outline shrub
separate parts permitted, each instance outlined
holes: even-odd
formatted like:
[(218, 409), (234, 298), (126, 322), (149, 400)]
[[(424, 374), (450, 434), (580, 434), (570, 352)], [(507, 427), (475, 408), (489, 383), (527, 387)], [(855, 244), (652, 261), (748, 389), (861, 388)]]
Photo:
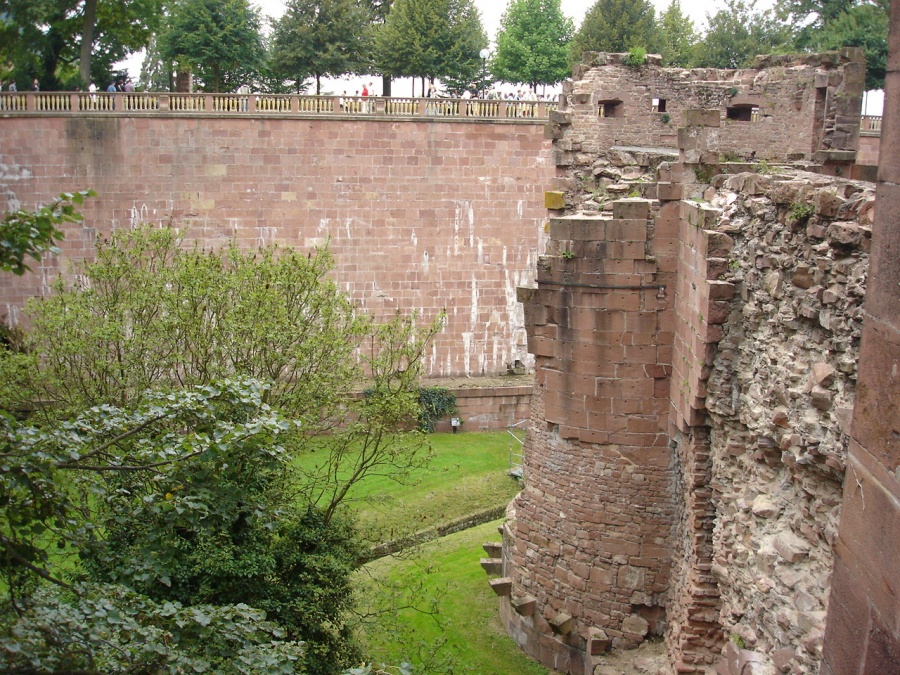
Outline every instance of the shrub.
[(647, 61), (646, 49), (636, 46), (631, 48), (627, 54), (622, 59), (623, 64), (630, 67), (639, 67), (644, 65)]

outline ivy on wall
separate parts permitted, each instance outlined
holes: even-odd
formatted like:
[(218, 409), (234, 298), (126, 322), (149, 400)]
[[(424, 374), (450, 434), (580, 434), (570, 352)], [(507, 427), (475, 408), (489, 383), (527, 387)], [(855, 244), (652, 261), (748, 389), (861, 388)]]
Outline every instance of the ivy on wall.
[(456, 395), (445, 387), (420, 387), (418, 396), (419, 408), (419, 425), (421, 430), (429, 433), (433, 432), (437, 422), (444, 417), (458, 414)]

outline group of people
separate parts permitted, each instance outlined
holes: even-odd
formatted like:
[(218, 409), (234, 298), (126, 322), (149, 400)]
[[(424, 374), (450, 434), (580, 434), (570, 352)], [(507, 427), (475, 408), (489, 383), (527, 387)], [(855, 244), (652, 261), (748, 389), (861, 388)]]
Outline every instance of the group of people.
[[(17, 92), (18, 90), (16, 82), (14, 80), (9, 82), (8, 85), (0, 79), (0, 92), (5, 90), (9, 92)], [(34, 78), (30, 90), (36, 92), (40, 91), (40, 86), (38, 78)]]

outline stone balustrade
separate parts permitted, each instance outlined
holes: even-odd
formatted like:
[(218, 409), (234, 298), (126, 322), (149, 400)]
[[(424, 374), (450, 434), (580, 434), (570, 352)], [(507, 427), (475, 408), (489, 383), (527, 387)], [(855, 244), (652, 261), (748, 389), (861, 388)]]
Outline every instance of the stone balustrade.
[(503, 120), (507, 121), (545, 119), (557, 106), (556, 102), (515, 100), (456, 99), (448, 98), (309, 96), (304, 95), (179, 93), (157, 92), (114, 93), (98, 92), (0, 92), (0, 115), (28, 115), (111, 114), (131, 116), (137, 115), (262, 116), (349, 116), (428, 117)]

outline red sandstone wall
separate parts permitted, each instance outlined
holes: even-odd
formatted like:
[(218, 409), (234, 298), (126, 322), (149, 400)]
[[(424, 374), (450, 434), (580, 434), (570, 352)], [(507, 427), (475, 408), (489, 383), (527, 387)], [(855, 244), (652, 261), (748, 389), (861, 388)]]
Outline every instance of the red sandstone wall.
[(879, 161), (880, 144), (881, 140), (880, 135), (876, 136), (870, 135), (861, 135), (859, 141), (859, 149), (857, 155), (857, 164), (868, 166), (877, 166)]
[[(848, 49), (799, 59), (794, 56), (758, 57), (758, 68), (740, 70), (663, 68), (652, 62), (639, 68), (621, 65), (622, 54), (592, 53), (588, 62), (575, 66), (573, 81), (566, 84), (559, 113), (551, 114), (551, 120), (571, 120), (572, 130), (554, 146), (558, 165), (575, 166), (590, 162), (613, 146), (676, 147), (676, 131), (686, 109), (719, 109), (722, 121), (715, 143), (719, 152), (734, 152), (749, 156), (753, 150), (758, 158), (784, 158), (794, 153), (810, 157), (817, 150), (856, 150), (865, 71), (860, 50)], [(742, 107), (759, 109), (753, 121), (728, 118), (727, 109)], [(654, 100), (665, 100), (665, 112), (655, 110)], [(604, 105), (604, 117), (598, 117), (600, 103)]]
[(859, 366), (858, 394), (853, 415), (847, 472), (826, 634), (822, 675), (850, 675), (897, 672), (900, 667), (900, 469), (900, 287), (900, 157), (895, 150), (900, 146), (900, 2), (894, 0), (891, 5), (889, 48), (885, 93), (885, 117), (882, 130), (883, 152), (880, 157), (876, 215), (872, 238), (872, 255)]
[(671, 552), (672, 498), (667, 426), (677, 235), (677, 222), (652, 222), (648, 200), (615, 201), (612, 218), (579, 216), (551, 220), (548, 256), (540, 261), (537, 289), (520, 289), (529, 331), (529, 349), (536, 355), (536, 382), (531, 422), (525, 448), (525, 488), (514, 502), (515, 518), (505, 526), (506, 575), (511, 579), (511, 590), (501, 614), (511, 633), (528, 653), (562, 672), (593, 672), (593, 657), (607, 646), (636, 646), (647, 634), (663, 632)]
[[(528, 363), (521, 306), (516, 301), (515, 288), (532, 281), (543, 234), (543, 190), (554, 173), (540, 124), (387, 120), (333, 121), (318, 119), (240, 119), (159, 117), (32, 117), (0, 117), (0, 209), (31, 208), (65, 190), (95, 189), (99, 196), (87, 203), (83, 227), (69, 229), (63, 247), (66, 263), (91, 256), (96, 235), (145, 222), (187, 227), (188, 237), (206, 246), (218, 246), (233, 238), (246, 247), (274, 242), (305, 248), (329, 244), (336, 257), (335, 277), (363, 309), (378, 313), (417, 310), (429, 318), (446, 308), (448, 321), (426, 362), (429, 375), (473, 375), (501, 373), (517, 359)], [(47, 259), (34, 274), (19, 280), (5, 274), (0, 281), (0, 311), (16, 323), (26, 298), (46, 292), (59, 267), (55, 259)]]

